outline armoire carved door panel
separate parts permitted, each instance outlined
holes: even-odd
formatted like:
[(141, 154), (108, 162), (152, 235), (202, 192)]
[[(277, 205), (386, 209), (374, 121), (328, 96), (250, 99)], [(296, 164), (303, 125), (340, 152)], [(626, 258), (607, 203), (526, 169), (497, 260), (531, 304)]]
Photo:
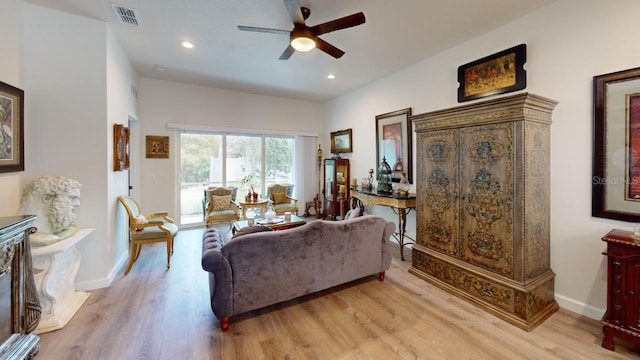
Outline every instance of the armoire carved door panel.
[(420, 150), (421, 154), (420, 158), (426, 160), (419, 163), (418, 176), (423, 179), (423, 188), (417, 191), (417, 200), (425, 215), (425, 221), (418, 223), (419, 239), (423, 245), (453, 256), (458, 256), (459, 252), (459, 185), (458, 164), (459, 160), (458, 143), (458, 130), (445, 130), (420, 134), (422, 146)]
[(461, 129), (461, 161), (460, 165), (461, 173), (462, 200), (461, 223), (461, 250), (460, 258), (467, 262), (495, 272), (513, 279), (513, 169), (513, 150), (510, 144), (513, 142), (513, 123), (503, 123), (494, 125), (471, 127)]

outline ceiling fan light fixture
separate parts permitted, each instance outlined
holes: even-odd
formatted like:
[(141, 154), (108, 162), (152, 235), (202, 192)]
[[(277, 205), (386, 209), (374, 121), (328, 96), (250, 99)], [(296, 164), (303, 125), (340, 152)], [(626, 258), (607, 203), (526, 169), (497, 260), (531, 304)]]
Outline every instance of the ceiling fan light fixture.
[(305, 30), (296, 31), (294, 30), (291, 34), (291, 39), (290, 43), (292, 47), (296, 50), (300, 52), (307, 52), (315, 48), (316, 46), (315, 36), (308, 30), (304, 29)]

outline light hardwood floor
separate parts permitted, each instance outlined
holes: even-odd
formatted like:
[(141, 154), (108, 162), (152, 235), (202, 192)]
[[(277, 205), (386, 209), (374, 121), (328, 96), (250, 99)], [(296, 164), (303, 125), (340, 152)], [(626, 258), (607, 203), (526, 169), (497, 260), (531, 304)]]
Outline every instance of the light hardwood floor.
[(93, 291), (86, 303), (63, 329), (41, 335), (41, 348), (37, 360), (54, 359), (155, 359), (422, 359), (640, 359), (640, 349), (625, 341), (616, 339), (616, 353), (601, 347), (602, 334), (599, 322), (561, 309), (532, 332), (526, 332), (488, 314), (408, 273), (410, 261), (400, 262), (397, 249), (384, 283), (373, 276), (325, 291), (235, 317), (228, 332), (222, 334), (217, 320), (210, 309), (207, 276), (200, 266), (202, 229), (180, 231), (176, 240), (171, 269), (166, 272), (164, 246), (160, 244), (143, 246), (140, 257), (126, 277), (121, 272), (109, 288)]

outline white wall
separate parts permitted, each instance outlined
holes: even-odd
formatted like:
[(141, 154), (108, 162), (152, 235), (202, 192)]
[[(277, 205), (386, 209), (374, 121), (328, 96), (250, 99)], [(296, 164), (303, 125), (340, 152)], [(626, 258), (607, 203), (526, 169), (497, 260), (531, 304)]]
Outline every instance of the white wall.
[[(24, 90), (22, 65), (23, 57), (22, 39), (23, 29), (23, 8), (21, 0), (5, 0), (2, 4), (2, 12), (12, 16), (5, 16), (6, 20), (0, 21), (0, 34), (11, 34), (11, 36), (5, 36), (3, 43), (3, 54), (0, 58), (0, 81), (4, 82)], [(20, 184), (23, 172), (12, 172), (8, 173), (0, 173), (0, 188), (3, 189), (0, 193), (0, 216), (12, 216), (16, 214), (19, 207), (20, 197)]]
[[(139, 91), (140, 131), (140, 140), (143, 144), (146, 135), (163, 136), (170, 136), (170, 159), (146, 159), (143, 151), (139, 159), (133, 160), (141, 163), (141, 174), (140, 199), (146, 209), (164, 209), (175, 219), (179, 219), (178, 197), (179, 170), (175, 161), (178, 149), (176, 131), (166, 127), (168, 123), (236, 129), (262, 130), (321, 134), (323, 130), (323, 108), (321, 104), (297, 100), (245, 93), (146, 78), (141, 78)], [(299, 204), (305, 205), (301, 198)], [(310, 189), (315, 195), (315, 189)]]
[(134, 74), (123, 51), (104, 22), (65, 13), (24, 3), (24, 68), (26, 106), (25, 119), (26, 168), (21, 187), (42, 175), (58, 175), (72, 178), (81, 182), (81, 205), (76, 211), (78, 227), (96, 229), (78, 244), (81, 260), (76, 282), (77, 289), (91, 289), (108, 286), (126, 255), (126, 224), (115, 226), (116, 196), (126, 193), (126, 173), (113, 173), (113, 122), (126, 123), (133, 104), (129, 98), (129, 85)]
[(353, 173), (361, 177), (375, 164), (374, 123), (375, 115), (412, 106), (414, 114), (457, 106), (457, 66), (522, 43), (527, 43), (527, 91), (559, 101), (554, 111), (551, 132), (551, 250), (552, 269), (557, 273), (555, 284), (556, 298), (560, 305), (596, 319), (602, 316), (606, 303), (606, 271), (605, 260), (601, 253), (606, 246), (600, 238), (613, 228), (631, 229), (630, 224), (591, 217), (592, 125), (592, 76), (639, 66), (640, 42), (632, 40), (637, 31), (637, 15), (640, 11), (640, 2), (633, 0), (615, 0), (606, 2), (594, 0), (561, 0), (519, 20), (441, 53), (404, 70), (330, 102), (326, 106), (326, 127), (324, 144), (328, 144), (328, 132), (353, 126), (354, 144)]
[(137, 103), (130, 89), (132, 84), (137, 87), (138, 78), (136, 73), (130, 64), (128, 57), (110, 29), (108, 27), (106, 40), (107, 52), (107, 66), (106, 70), (107, 86), (107, 120), (105, 130), (107, 135), (106, 156), (104, 163), (106, 170), (108, 187), (106, 208), (110, 219), (106, 238), (114, 240), (107, 242), (105, 255), (108, 260), (109, 280), (114, 278), (121, 265), (127, 260), (129, 251), (128, 244), (129, 237), (128, 216), (125, 209), (117, 200), (118, 196), (127, 194), (129, 183), (128, 179), (129, 171), (113, 171), (114, 140), (113, 135), (113, 125), (117, 123), (127, 126), (129, 118), (137, 118)]

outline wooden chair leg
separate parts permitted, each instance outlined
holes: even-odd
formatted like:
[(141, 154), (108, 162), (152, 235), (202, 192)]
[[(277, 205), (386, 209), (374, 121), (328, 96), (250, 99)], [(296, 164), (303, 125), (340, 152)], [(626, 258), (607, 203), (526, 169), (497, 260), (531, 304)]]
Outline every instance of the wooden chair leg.
[(170, 259), (172, 252), (172, 242), (170, 238), (168, 241), (167, 239), (167, 269), (171, 268), (170, 267)]
[(130, 260), (125, 270), (124, 275), (127, 275), (130, 271), (140, 252), (140, 245), (138, 244), (133, 244), (131, 248)]
[(141, 244), (135, 244), (135, 251), (134, 249), (135, 256), (134, 261), (137, 260), (141, 252)]

